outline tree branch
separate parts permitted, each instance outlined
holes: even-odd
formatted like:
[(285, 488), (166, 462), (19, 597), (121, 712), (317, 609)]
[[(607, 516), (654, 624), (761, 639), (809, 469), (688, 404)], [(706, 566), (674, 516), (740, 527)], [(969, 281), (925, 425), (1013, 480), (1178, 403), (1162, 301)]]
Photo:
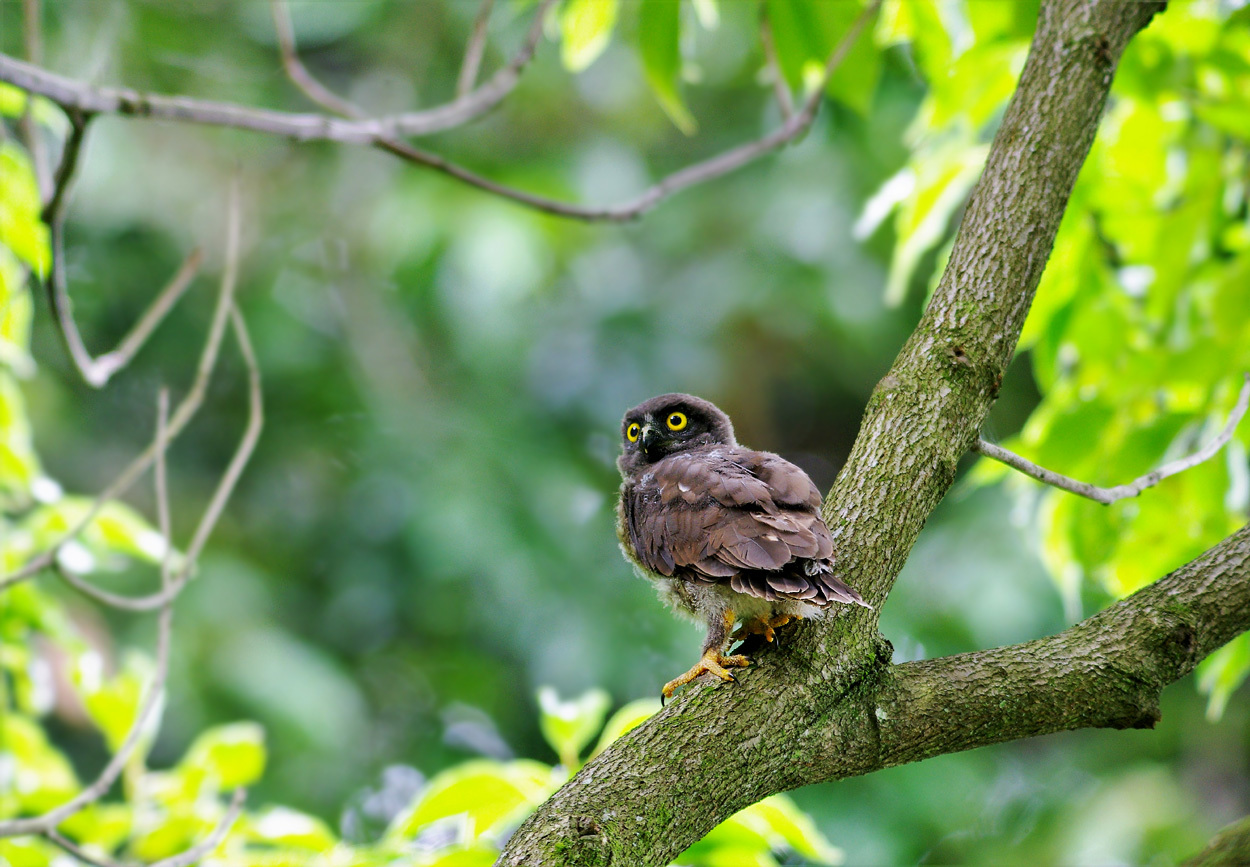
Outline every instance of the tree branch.
[[(917, 328), (870, 399), (856, 444), (824, 505), (842, 574), (879, 610), (928, 516), (952, 483), (959, 458), (975, 441), (1011, 358), (1071, 191), (1096, 131), (1122, 49), (1163, 4), (1104, 0), (1044, 0), (1028, 59), (963, 218), (946, 270)], [(776, 792), (882, 766), (896, 740), (897, 762), (925, 758), (926, 727), (941, 706), (921, 716), (925, 669), (887, 668), (891, 650), (877, 633), (877, 611), (851, 607), (794, 627), (784, 650), (765, 647), (731, 689), (703, 683), (608, 748), (534, 813), (510, 839), (501, 865), (663, 865), (733, 812)], [(895, 702), (883, 710), (889, 725), (876, 714), (876, 697)], [(963, 736), (967, 749), (990, 729)], [(1142, 638), (1144, 647), (1160, 639), (1152, 632)], [(1035, 727), (1067, 722), (1041, 718)], [(1244, 531), (1233, 544), (1244, 553)]]
[[(245, 789), (235, 789), (229, 805), (223, 818), (203, 841), (174, 856), (152, 863), (146, 867), (188, 867), (199, 862), (216, 849), (239, 816), (245, 801), (246, 793)], [(133, 865), (94, 855), (53, 828), (43, 834), (47, 839), (75, 858), (94, 867), (135, 867)]]
[(516, 87), (523, 69), (532, 59), (542, 35), (542, 18), (554, 0), (542, 0), (523, 44), (511, 61), (483, 84), (462, 97), (433, 108), (372, 118), (339, 118), (316, 113), (294, 113), (181, 96), (146, 94), (128, 88), (96, 87), (70, 79), (0, 53), (0, 79), (31, 93), (45, 96), (72, 114), (112, 114), (236, 128), (286, 137), (301, 141), (332, 141), (351, 144), (371, 144), (379, 138), (429, 135), (464, 125), (494, 108)]
[(1184, 862), (1180, 867), (1240, 867), (1250, 862), (1250, 817), (1245, 817), (1221, 829), (1202, 851)]
[(342, 117), (357, 119), (363, 118), (363, 113), (352, 104), (337, 95), (316, 80), (307, 69), (298, 55), (293, 24), (285, 0), (271, 0), (271, 11), (283, 66), (288, 77), (311, 101)]
[[(314, 114), (299, 115), (181, 97), (146, 95), (129, 89), (101, 88), (67, 79), (0, 54), (0, 80), (47, 97), (70, 113), (95, 113), (157, 118), (246, 129), (304, 140), (324, 140), (373, 146), (404, 160), (443, 173), (466, 184), (548, 214), (592, 222), (625, 222), (636, 219), (676, 192), (725, 175), (801, 137), (814, 121), (826, 84), (882, 2), (871, 0), (833, 51), (825, 67), (822, 79), (800, 110), (767, 135), (670, 174), (635, 197), (617, 205), (598, 207), (577, 205), (529, 193), (501, 184), (437, 155), (411, 145), (400, 137), (425, 134), (459, 125), (478, 116), (477, 101), (517, 64), (520, 57), (481, 87), (457, 101), (424, 114), (432, 118), (416, 124), (417, 115), (398, 115), (387, 118), (352, 120)], [(532, 32), (541, 33), (541, 16), (551, 0), (543, 0)]]
[(1250, 374), (1245, 374), (1239, 396), (1226, 424), (1219, 434), (1200, 450), (1184, 458), (1175, 460), (1128, 483), (1109, 488), (1095, 486), (1041, 467), (1006, 449), (979, 438), (971, 450), (1005, 464), (1041, 482), (1077, 495), (1108, 505), (1119, 500), (1138, 496), (1145, 490), (1156, 485), (1164, 479), (1199, 465), (1217, 454), (1230, 439), (1250, 404)]
[(487, 38), (489, 20), (495, 0), (483, 0), (474, 21), (470, 39), (466, 48), (457, 82), (456, 92), (459, 99), (471, 91), (476, 81), (484, 51)]
[(793, 96), (777, 59), (771, 23), (766, 6), (761, 6), (760, 17), (760, 34), (765, 60), (765, 68), (770, 79), (782, 118), (787, 120), (794, 112)]
[[(200, 409), (215, 366), (232, 306), (237, 277), (240, 211), (237, 183), (232, 188), (228, 214), (226, 258), (214, 313), (191, 386), (170, 417), (167, 436), (172, 443)], [(54, 564), (63, 545), (77, 537), (96, 517), (107, 502), (123, 495), (152, 464), (157, 452), (157, 445), (154, 441), (124, 469), (97, 497), (85, 514), (53, 545), (13, 572), (0, 577), (0, 590), (16, 582), (27, 579)]]
[(202, 261), (201, 251), (197, 248), (189, 254), (168, 284), (161, 290), (115, 349), (94, 359), (87, 350), (74, 320), (65, 271), (64, 228), (69, 195), (90, 119), (88, 115), (70, 114), (71, 127), (56, 174), (52, 193), (43, 215), (50, 228), (52, 257), (51, 271), (45, 282), (50, 305), (63, 343), (84, 381), (95, 387), (103, 387), (116, 372), (127, 366), (190, 285)]

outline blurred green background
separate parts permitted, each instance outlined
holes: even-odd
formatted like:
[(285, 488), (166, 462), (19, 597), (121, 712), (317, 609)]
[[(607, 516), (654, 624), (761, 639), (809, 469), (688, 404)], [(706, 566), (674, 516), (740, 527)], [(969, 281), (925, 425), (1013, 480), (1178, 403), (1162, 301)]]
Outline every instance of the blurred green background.
[[(113, 345), (194, 244), (204, 245), (209, 267), (133, 366), (104, 392), (87, 388), (71, 368), (38, 298), (32, 347), (39, 373), (24, 387), (46, 472), (73, 492), (98, 491), (150, 437), (156, 388), (188, 383), (212, 304), (230, 178), (242, 180), (245, 237), (239, 295), (264, 371), (268, 428), (178, 613), (170, 697), (152, 763), (173, 761), (205, 726), (247, 718), (265, 725), (271, 762), (250, 803), (280, 802), (318, 815), (360, 840), (378, 820), (375, 795), (477, 755), (555, 760), (537, 728), (537, 689), (548, 684), (567, 697), (602, 686), (617, 704), (650, 695), (694, 658), (701, 634), (667, 612), (619, 556), (613, 527), (619, 416), (654, 393), (687, 390), (713, 400), (732, 415), (740, 441), (793, 459), (827, 490), (852, 445), (865, 400), (917, 320), (939, 253), (923, 246), (892, 307), (885, 297), (898, 230), (890, 221), (860, 241), (851, 232), (869, 197), (913, 157), (905, 135), (928, 93), (924, 50), (879, 49), (863, 107), (829, 101), (802, 142), (725, 178), (675, 196), (636, 224), (590, 226), (537, 214), (369, 149), (160, 122), (102, 118), (94, 122), (67, 227), (68, 271), (77, 320), (94, 352)], [(1238, 698), (1212, 723), (1192, 677), (1164, 693), (1163, 722), (1152, 732), (1078, 732), (985, 749), (797, 792), (795, 798), (852, 863), (1170, 863), (1249, 808), (1250, 713)], [(669, 171), (770, 130), (780, 119), (756, 46), (758, 4), (725, 0), (716, 29), (689, 28), (686, 100), (699, 132), (687, 137), (661, 111), (642, 71), (626, 14), (615, 42), (581, 74), (569, 73), (549, 38), (506, 104), (480, 121), (423, 143), (493, 178), (541, 193), (597, 204), (622, 200)], [(1003, 487), (963, 482), (934, 514), (882, 614), (882, 630), (904, 660), (968, 651), (1054, 633), (1105, 603), (1110, 592), (1091, 582), (1068, 608), (1041, 555), (1038, 510)], [(46, 67), (76, 79), (295, 110), (310, 108), (281, 72), (267, 3), (255, 0), (185, 3), (66, 0), (45, 4)], [(291, 4), (306, 62), (327, 84), (378, 114), (450, 98), (476, 2), (320, 0)], [(175, 531), (187, 538), (246, 418), (243, 370), (228, 350), (202, 416), (171, 451)], [(72, 616), (112, 656), (151, 639), (151, 619), (112, 616), (66, 592)], [(994, 439), (1017, 434), (1040, 398), (1027, 352), (1013, 364), (987, 430)], [(486, 73), (506, 61), (528, 25), (532, 7), (501, 4), (492, 17)], [(98, 737), (79, 715), (52, 716), (48, 731), (86, 768), (104, 758)], [(0, 50), (20, 55), (20, 3), (0, 1)], [(100, 577), (110, 588), (138, 592), (152, 576), (124, 571)], [(1032, 10), (1004, 1), (1020, 31), (1031, 33)], [(1092, 425), (1067, 444), (1075, 451), (1101, 435)], [(958, 216), (955, 201), (938, 221), (936, 242)], [(130, 501), (150, 515), (151, 499), (141, 490)]]

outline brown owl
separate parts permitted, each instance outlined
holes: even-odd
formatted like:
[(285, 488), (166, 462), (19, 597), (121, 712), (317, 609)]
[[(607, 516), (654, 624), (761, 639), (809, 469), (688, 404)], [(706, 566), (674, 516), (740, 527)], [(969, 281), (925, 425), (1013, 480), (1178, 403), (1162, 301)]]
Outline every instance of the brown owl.
[[(831, 536), (820, 515), (821, 493), (803, 470), (774, 454), (738, 446), (729, 417), (709, 401), (678, 392), (653, 398), (626, 412), (622, 424), (622, 453), (617, 463), (623, 477), (618, 508), (618, 535), (623, 552), (644, 576), (656, 582), (662, 597), (674, 608), (706, 623), (708, 631), (701, 658), (690, 670), (663, 686), (663, 699), (705, 672), (733, 681), (729, 668), (749, 665), (746, 656), (724, 654), (730, 640), (757, 633), (772, 642), (775, 628), (838, 603), (867, 605), (859, 594), (834, 575)], [(730, 632), (739, 618), (744, 624), (732, 637)]]

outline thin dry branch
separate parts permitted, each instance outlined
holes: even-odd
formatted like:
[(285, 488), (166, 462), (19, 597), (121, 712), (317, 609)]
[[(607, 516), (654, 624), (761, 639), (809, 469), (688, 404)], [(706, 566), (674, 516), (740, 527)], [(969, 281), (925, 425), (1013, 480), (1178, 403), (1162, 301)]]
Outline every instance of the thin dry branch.
[(819, 86), (815, 87), (799, 111), (787, 118), (779, 128), (762, 138), (730, 149), (720, 154), (672, 173), (630, 200), (614, 206), (586, 207), (538, 196), (497, 183), (436, 155), (397, 140), (381, 139), (375, 142), (375, 146), (409, 161), (434, 169), (483, 190), (550, 214), (594, 222), (627, 222), (638, 218), (676, 192), (723, 176), (795, 140), (805, 133), (815, 119), (827, 82), (840, 65), (867, 23), (877, 11), (881, 0), (873, 0), (850, 27), (827, 61)]
[[(490, 180), (443, 157), (415, 147), (398, 138), (402, 135), (419, 135), (459, 125), (481, 114), (484, 100), (492, 106), (514, 86), (525, 50), (488, 82), (461, 99), (427, 112), (370, 120), (351, 120), (313, 114), (298, 115), (180, 97), (147, 95), (128, 89), (100, 88), (64, 78), (0, 54), (0, 80), (58, 102), (67, 112), (92, 112), (176, 120), (186, 122), (237, 127), (304, 140), (330, 140), (342, 143), (368, 144), (410, 162), (432, 169), (475, 187), (548, 214), (592, 222), (624, 222), (636, 219), (676, 192), (721, 177), (801, 137), (813, 122), (826, 84), (882, 2), (873, 0), (855, 21), (829, 57), (820, 82), (801, 108), (772, 133), (670, 174), (630, 200), (614, 206), (584, 206), (543, 197)], [(543, 0), (530, 34), (541, 34), (541, 19), (551, 0)]]
[(285, 0), (271, 0), (271, 10), (283, 66), (288, 77), (310, 100), (337, 115), (349, 118), (362, 118), (363, 114), (353, 105), (324, 86), (312, 76), (299, 57), (296, 46), (294, 27)]
[[(27, 99), (18, 122), (18, 131), (31, 158), (37, 186), (41, 196), (46, 197), (52, 185), (47, 153), (44, 147), (34, 115), (34, 99)], [(23, 44), (26, 59), (31, 63), (39, 66), (42, 62), (43, 47), (41, 28), (42, 11), (41, 0), (23, 0), (22, 8), (23, 20)]]
[(466, 95), (436, 107), (378, 117), (342, 118), (316, 113), (291, 113), (224, 102), (146, 93), (127, 88), (93, 87), (0, 53), (0, 80), (32, 93), (45, 96), (70, 113), (123, 115), (243, 129), (306, 141), (320, 140), (351, 144), (371, 144), (380, 138), (400, 136), (425, 136), (461, 126), (492, 110), (514, 90), (525, 67), (531, 62), (542, 36), (544, 15), (556, 0), (541, 0), (523, 43), (508, 64)]
[[(238, 184), (232, 185), (229, 205), (226, 259), (214, 314), (191, 387), (175, 409), (168, 424), (168, 440), (174, 441), (200, 408), (219, 354), (220, 346), (232, 306), (237, 277), (240, 218)], [(75, 538), (94, 520), (106, 503), (125, 493), (152, 464), (156, 454), (155, 441), (132, 461), (100, 494), (78, 522), (50, 547), (13, 572), (0, 577), (0, 590), (19, 581), (24, 580), (53, 565), (62, 547)]]
[(202, 261), (201, 251), (197, 248), (189, 254), (171, 280), (158, 294), (115, 349), (93, 359), (86, 348), (74, 319), (65, 270), (64, 227), (69, 195), (81, 154), (90, 116), (70, 114), (71, 127), (56, 174), (52, 193), (43, 214), (51, 233), (52, 266), (46, 282), (48, 297), (63, 343), (83, 379), (93, 387), (102, 387), (120, 370), (126, 367), (189, 287)]
[(793, 97), (777, 58), (771, 23), (766, 7), (761, 7), (760, 22), (760, 34), (766, 66), (766, 71), (770, 78), (776, 99), (783, 119), (788, 119), (794, 112)]
[[(211, 853), (221, 842), (240, 814), (245, 800), (246, 792), (242, 789), (236, 789), (225, 814), (222, 819), (202, 842), (174, 856), (151, 863), (146, 867), (187, 867), (197, 863)], [(52, 829), (43, 833), (44, 837), (75, 858), (94, 867), (140, 867), (92, 854), (56, 830)]]
[(168, 664), (172, 625), (172, 609), (173, 595), (162, 606), (158, 619), (156, 651), (156, 670), (129, 732), (110, 760), (93, 782), (72, 799), (40, 816), (0, 822), (0, 838), (19, 835), (44, 833), (55, 828), (68, 818), (105, 795), (127, 764), (161, 701), (168, 672)]
[[(231, 321), (248, 372), (249, 386), (249, 416), (245, 432), (202, 516), (176, 576), (172, 570), (174, 547), (171, 536), (165, 461), (172, 426), (168, 417), (168, 394), (163, 388), (159, 394), (157, 428), (152, 447), (154, 453), (158, 520), (167, 543), (161, 567), (161, 591), (143, 600), (128, 599), (98, 590), (63, 568), (59, 571), (72, 585), (109, 604), (135, 612), (159, 606), (156, 671), (129, 733), (95, 781), (64, 804), (40, 816), (0, 822), (0, 837), (40, 833), (64, 848), (67, 841), (54, 831), (63, 821), (104, 796), (129, 761), (160, 702), (167, 676), (172, 629), (172, 606), (189, 576), (258, 440), (264, 422), (259, 369), (243, 317), (232, 304)], [(179, 855), (156, 863), (170, 867), (193, 864), (216, 847), (239, 812), (244, 792), (239, 789), (226, 819), (202, 844)]]
[(489, 19), (494, 5), (494, 0), (483, 0), (475, 18), (458, 77), (456, 90), (457, 98), (461, 98), (471, 91), (476, 82), (487, 39)]
[(240, 814), (246, 798), (246, 791), (240, 788), (235, 790), (225, 816), (214, 829), (202, 842), (179, 854), (153, 863), (148, 867), (188, 867), (197, 863), (215, 850), (224, 838)]
[[(172, 604), (176, 594), (171, 594), (162, 604), (158, 621), (155, 672), (131, 728), (111, 759), (94, 781), (76, 796), (60, 806), (37, 817), (0, 822), (0, 838), (22, 834), (53, 832), (60, 823), (100, 798), (107, 792), (126, 765), (148, 726), (148, 722), (160, 703), (168, 673), (169, 650), (172, 636)], [(158, 468), (158, 512), (167, 530), (169, 509), (164, 479), (164, 462), (169, 443), (168, 432), (168, 402), (166, 390), (159, 392), (156, 431), (153, 444)], [(162, 566), (162, 582), (166, 586), (173, 549), (172, 541), (166, 535), (166, 546)]]
[(1224, 427), (1217, 436), (1196, 452), (1184, 458), (1175, 460), (1126, 484), (1110, 487), (1100, 487), (1086, 483), (1041, 467), (1010, 451), (981, 439), (973, 446), (974, 451), (1005, 464), (1043, 483), (1106, 505), (1125, 499), (1135, 497), (1167, 478), (1194, 467), (1210, 459), (1227, 444), (1250, 405), (1250, 372), (1244, 376), (1238, 399)]
[[(162, 607), (178, 595), (189, 577), (231, 494), (259, 439), (263, 426), (263, 393), (259, 369), (244, 319), (235, 307), (231, 312), (231, 321), (247, 371), (249, 387), (249, 414), (244, 433), (203, 514), (184, 557), (184, 566), (171, 576), (168, 562), (162, 567), (162, 589), (149, 595), (137, 597), (124, 596), (97, 587), (57, 560), (51, 566), (63, 580), (78, 591), (104, 605), (129, 612), (146, 612)], [(163, 485), (163, 472), (158, 454), (156, 470), (158, 487)], [(168, 541), (170, 537), (165, 525), (169, 518), (161, 516), (162, 532)], [(158, 494), (158, 507), (162, 500)]]

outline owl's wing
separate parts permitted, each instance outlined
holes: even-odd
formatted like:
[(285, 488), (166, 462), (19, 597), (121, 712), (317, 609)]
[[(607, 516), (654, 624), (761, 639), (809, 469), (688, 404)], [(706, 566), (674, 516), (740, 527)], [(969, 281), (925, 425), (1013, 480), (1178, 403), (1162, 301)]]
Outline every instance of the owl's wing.
[(635, 485), (625, 507), (627, 527), (634, 550), (644, 565), (661, 574), (711, 583), (727, 583), (736, 591), (769, 599), (791, 598), (823, 605), (832, 600), (862, 602), (854, 592), (832, 576), (832, 539), (819, 514), (821, 495), (804, 471), (774, 454), (727, 448), (713, 453), (678, 454), (661, 461)]

